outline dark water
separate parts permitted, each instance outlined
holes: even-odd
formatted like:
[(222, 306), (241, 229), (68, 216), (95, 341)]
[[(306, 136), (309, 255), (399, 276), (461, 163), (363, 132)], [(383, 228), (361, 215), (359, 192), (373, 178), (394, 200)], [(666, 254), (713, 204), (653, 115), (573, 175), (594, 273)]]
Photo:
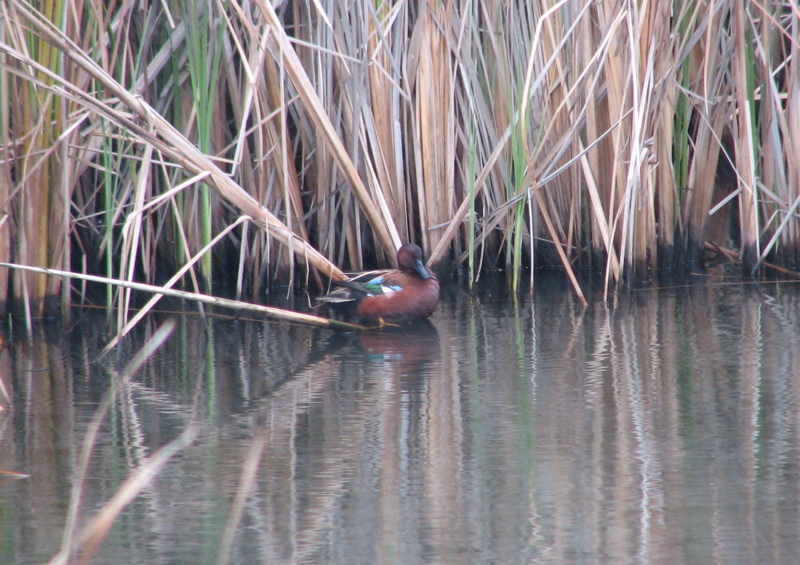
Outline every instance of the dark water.
[[(542, 284), (531, 298), (488, 287), (473, 293), (450, 289), (428, 326), (347, 337), (282, 324), (216, 319), (206, 330), (196, 316), (181, 317), (171, 341), (127, 383), (111, 385), (114, 371), (122, 368), (163, 319), (152, 319), (102, 363), (91, 363), (107, 340), (102, 318), (91, 317), (67, 334), (60, 327), (40, 326), (34, 343), (12, 338), (0, 352), (0, 376), (15, 405), (0, 414), (0, 469), (30, 473), (28, 480), (0, 480), (0, 563), (43, 563), (60, 551), (85, 436), (100, 401), (111, 389), (115, 400), (101, 426), (84, 481), (75, 531), (86, 525), (134, 471), (192, 424), (198, 435), (190, 445), (174, 455), (119, 516), (94, 557), (96, 563), (216, 563), (283, 563), (797, 563), (800, 547), (800, 286), (793, 284), (713, 284), (647, 291), (581, 308), (567, 288)], [(253, 483), (242, 474), (252, 461)]]

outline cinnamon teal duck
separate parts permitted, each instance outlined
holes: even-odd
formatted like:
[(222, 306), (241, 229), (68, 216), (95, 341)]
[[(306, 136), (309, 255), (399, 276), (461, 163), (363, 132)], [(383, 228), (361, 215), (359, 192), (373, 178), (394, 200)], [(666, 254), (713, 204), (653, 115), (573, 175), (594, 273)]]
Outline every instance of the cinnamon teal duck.
[(408, 243), (402, 246), (397, 253), (398, 269), (379, 270), (361, 273), (345, 281), (336, 281), (337, 288), (328, 294), (316, 299), (320, 304), (330, 310), (333, 315), (340, 317), (357, 318), (364, 322), (378, 322), (381, 326), (385, 324), (398, 324), (428, 318), (436, 308), (439, 298), (439, 283), (435, 274), (426, 268), (422, 260), (422, 251), (417, 245)]

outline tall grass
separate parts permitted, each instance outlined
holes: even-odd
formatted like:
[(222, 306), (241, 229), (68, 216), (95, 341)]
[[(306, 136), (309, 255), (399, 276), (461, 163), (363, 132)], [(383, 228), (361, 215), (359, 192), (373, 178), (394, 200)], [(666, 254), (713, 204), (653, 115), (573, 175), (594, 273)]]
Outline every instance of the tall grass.
[[(321, 283), (345, 269), (390, 264), (400, 243), (416, 240), (433, 262), (450, 266), (466, 261), (473, 279), (485, 268), (505, 268), (515, 289), (536, 282), (524, 269), (544, 264), (561, 265), (582, 297), (575, 266), (603, 273), (607, 286), (652, 277), (659, 270), (694, 268), (705, 257), (706, 241), (736, 251), (745, 268), (753, 271), (767, 259), (793, 269), (800, 263), (800, 145), (799, 11), (793, 3), (573, 1), (318, 2), (309, 0), (213, 3), (167, 0), (138, 11), (123, 3), (53, 1), (44, 13), (23, 0), (7, 0), (0, 9), (0, 122), (0, 260), (83, 271), (152, 283), (176, 273), (244, 212), (263, 229), (246, 229), (246, 222), (216, 243), (188, 273), (184, 283), (196, 291), (217, 281), (256, 299), (271, 282)], [(44, 312), (47, 298), (59, 296), (60, 279), (0, 270), (0, 298), (26, 306), (29, 319)]]

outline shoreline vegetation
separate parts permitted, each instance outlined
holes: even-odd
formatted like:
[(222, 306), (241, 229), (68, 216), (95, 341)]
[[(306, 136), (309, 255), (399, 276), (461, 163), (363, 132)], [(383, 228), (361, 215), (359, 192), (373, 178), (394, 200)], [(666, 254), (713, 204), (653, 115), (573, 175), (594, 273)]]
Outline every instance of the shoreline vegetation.
[[(35, 6), (21, 0), (6, 0), (0, 12), (0, 262), (96, 276), (124, 283), (168, 284), (207, 295), (222, 287), (257, 302), (270, 284), (321, 289), (348, 271), (391, 265), (397, 248), (407, 240), (419, 244), (430, 264), (446, 271), (458, 265), (472, 282), (485, 270), (503, 269), (514, 290), (533, 286), (535, 266), (560, 266), (583, 303), (582, 276), (602, 277), (606, 290), (655, 278), (660, 272), (687, 273), (714, 258), (738, 261), (745, 273), (758, 274), (765, 265), (795, 277), (800, 264), (800, 11), (794, 3), (561, 1), (556, 3), (480, 0), (469, 2), (168, 1), (148, 4), (56, 0)], [(60, 275), (0, 267), (0, 312), (32, 318), (68, 309), (78, 289)], [(119, 328), (127, 324), (132, 292), (108, 284), (104, 304), (120, 312)]]

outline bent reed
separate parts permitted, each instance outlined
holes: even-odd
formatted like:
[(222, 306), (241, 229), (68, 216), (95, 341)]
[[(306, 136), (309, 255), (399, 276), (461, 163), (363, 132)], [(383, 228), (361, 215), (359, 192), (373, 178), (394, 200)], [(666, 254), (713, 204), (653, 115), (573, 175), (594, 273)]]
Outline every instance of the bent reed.
[[(560, 264), (584, 301), (576, 268), (602, 274), (607, 290), (620, 282), (651, 278), (658, 270), (692, 269), (717, 248), (752, 272), (767, 260), (791, 270), (800, 264), (800, 12), (792, 2), (752, 3), (735, 2), (527, 1), (318, 2), (309, 0), (200, 2), (172, 0), (147, 4), (57, 0), (39, 5), (22, 0), (5, 0), (0, 13), (0, 261), (153, 284), (185, 269), (182, 286), (197, 293), (222, 285), (257, 299), (269, 283), (319, 286), (344, 276), (336, 264), (353, 271), (390, 264), (402, 242), (418, 242), (430, 264), (463, 265), (472, 281), (485, 269), (504, 268), (514, 288), (534, 285), (532, 266)], [(0, 312), (13, 303), (29, 318), (70, 305), (75, 292), (60, 276), (1, 268)], [(108, 286), (106, 304), (127, 313), (131, 295)]]

